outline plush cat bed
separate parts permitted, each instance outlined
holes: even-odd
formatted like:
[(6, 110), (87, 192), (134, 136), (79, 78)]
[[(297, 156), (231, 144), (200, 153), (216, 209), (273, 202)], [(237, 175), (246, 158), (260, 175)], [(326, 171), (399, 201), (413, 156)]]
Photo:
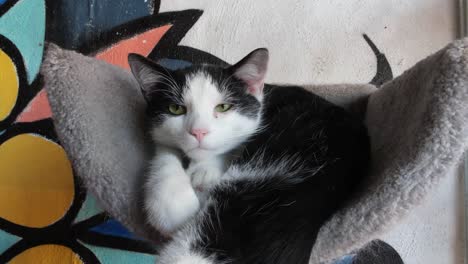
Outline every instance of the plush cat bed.
[[(422, 61), (396, 79), (385, 84), (378, 89), (371, 85), (314, 85), (307, 88), (361, 116), (367, 125), (371, 139), (372, 165), (368, 180), (361, 187), (359, 193), (321, 229), (312, 253), (312, 264), (331, 260), (365, 244), (395, 223), (422, 200), (437, 183), (454, 168), (468, 145), (468, 39), (453, 42), (447, 47)], [(73, 164), (75, 171), (90, 192), (95, 195), (104, 209), (136, 233), (154, 241), (159, 241), (158, 233), (145, 223), (142, 211), (141, 200), (142, 172), (149, 154), (149, 145), (143, 135), (142, 122), (144, 103), (136, 82), (129, 72), (95, 59), (49, 45), (42, 68), (42, 72), (53, 113), (57, 133)]]

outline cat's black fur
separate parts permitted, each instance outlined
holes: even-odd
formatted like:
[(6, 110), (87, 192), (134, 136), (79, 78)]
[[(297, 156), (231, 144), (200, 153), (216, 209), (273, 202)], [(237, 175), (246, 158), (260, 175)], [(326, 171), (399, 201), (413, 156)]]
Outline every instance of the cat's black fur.
[(233, 76), (237, 66), (249, 59), (250, 55), (232, 67), (224, 69), (212, 66), (197, 66), (171, 72), (150, 62), (142, 62), (161, 72), (166, 72), (178, 86), (159, 82), (153, 90), (168, 90), (155, 96), (145, 95), (148, 102), (148, 115), (156, 122), (164, 121), (169, 103), (176, 103), (185, 85), (186, 76), (193, 73), (202, 72), (210, 77), (219, 89), (229, 89), (234, 106), (243, 111), (244, 115), (256, 116), (260, 110), (263, 129), (244, 143), (241, 155), (229, 168), (221, 182), (209, 192), (206, 206), (179, 231), (174, 240), (189, 241), (189, 249), (184, 242), (173, 241), (172, 252), (170, 245), (160, 260), (163, 264), (174, 263), (170, 260), (173, 255), (201, 256), (206, 259), (205, 263), (260, 264), (290, 264), (307, 263), (320, 228), (351, 196), (356, 187), (366, 175), (369, 161), (369, 141), (366, 129), (361, 121), (343, 109), (300, 87), (290, 86), (265, 86), (262, 106), (252, 94), (247, 93), (247, 84)]
[[(251, 139), (240, 159), (236, 161), (238, 165), (248, 164), (258, 151), (263, 151), (262, 161), (252, 161), (258, 164), (277, 166), (277, 162), (286, 156), (296, 156), (301, 160), (299, 172), (291, 177), (283, 175), (270, 175), (264, 179), (241, 179), (214, 189), (211, 194), (215, 202), (211, 203), (207, 210), (207, 216), (201, 220), (201, 238), (192, 243), (193, 250), (229, 263), (256, 264), (276, 264), (307, 263), (320, 227), (345, 203), (366, 174), (369, 158), (369, 142), (366, 129), (360, 120), (353, 117), (343, 109), (299, 87), (276, 87), (270, 86), (265, 88), (263, 123), (268, 127)], [(293, 166), (287, 169), (294, 172), (297, 168)]]

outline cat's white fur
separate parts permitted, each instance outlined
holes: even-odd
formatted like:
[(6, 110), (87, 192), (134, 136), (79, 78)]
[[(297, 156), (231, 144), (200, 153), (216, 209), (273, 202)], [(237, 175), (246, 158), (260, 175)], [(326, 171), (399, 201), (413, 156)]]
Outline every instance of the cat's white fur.
[[(199, 227), (191, 221), (190, 223), (185, 225), (174, 234), (174, 239), (163, 247), (157, 260), (158, 264), (206, 264), (211, 264), (215, 263), (215, 256), (209, 256), (193, 248), (194, 244), (201, 239)], [(201, 221), (205, 219), (206, 215), (202, 212), (197, 214), (194, 218)], [(207, 201), (207, 203), (212, 203), (212, 201)], [(219, 264), (226, 263), (223, 262)]]
[[(185, 92), (182, 97), (187, 110), (185, 115), (168, 117), (163, 123), (151, 130), (152, 137), (158, 145), (158, 151), (151, 164), (149, 178), (146, 184), (146, 198), (145, 204), (149, 222), (159, 230), (166, 233), (172, 233), (200, 208), (200, 202), (194, 190), (206, 190), (219, 181), (226, 168), (226, 153), (235, 148), (258, 130), (260, 122), (260, 118), (250, 118), (237, 112), (235, 108), (223, 113), (216, 112), (215, 108), (218, 104), (222, 104), (226, 95), (221, 92), (210, 77), (201, 71), (191, 76), (187, 76)], [(193, 129), (205, 129), (209, 131), (200, 142), (189, 132)], [(181, 155), (177, 150), (182, 150), (191, 160), (188, 170), (184, 170), (182, 166)]]
[(198, 211), (200, 204), (196, 194), (192, 187), (190, 179), (183, 168), (180, 155), (176, 149), (159, 146), (156, 154), (151, 163), (149, 175), (145, 185), (145, 206), (149, 223), (156, 227), (161, 231), (165, 233), (170, 233), (183, 223), (188, 218)]

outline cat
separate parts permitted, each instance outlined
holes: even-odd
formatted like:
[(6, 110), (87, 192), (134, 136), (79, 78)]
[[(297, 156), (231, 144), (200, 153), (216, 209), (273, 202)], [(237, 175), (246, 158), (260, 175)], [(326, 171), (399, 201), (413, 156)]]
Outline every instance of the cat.
[[(149, 178), (145, 188), (146, 192), (145, 204), (149, 222), (162, 233), (169, 234), (175, 230), (200, 208), (200, 202), (195, 190), (207, 189), (218, 182), (225, 170), (231, 156), (231, 152), (237, 148), (260, 128), (261, 99), (263, 86), (262, 80), (265, 73), (268, 53), (263, 48), (256, 51), (247, 59), (251, 60), (224, 77), (217, 67), (200, 66), (176, 72), (172, 72), (137, 55), (129, 55), (129, 61), (132, 71), (139, 83), (148, 105), (147, 112), (150, 122), (150, 134), (157, 146), (155, 156), (151, 163)], [(240, 90), (235, 80), (249, 82), (251, 86), (246, 94)], [(184, 156), (190, 160), (189, 167), (185, 170), (182, 165)]]
[[(181, 263), (307, 263), (318, 232), (325, 221), (343, 205), (366, 174), (369, 160), (369, 141), (366, 129), (360, 120), (341, 108), (298, 86), (265, 85), (265, 79), (269, 57), (267, 49), (261, 48), (253, 51), (233, 66), (224, 68), (212, 65), (195, 65), (179, 70), (169, 70), (139, 55), (129, 54), (129, 64), (147, 102), (147, 114), (150, 126), (149, 132), (156, 145), (156, 153), (150, 167), (145, 187), (145, 209), (148, 215), (148, 222), (161, 232), (172, 237), (157, 259), (160, 264)], [(188, 168), (184, 168), (184, 158), (189, 160)]]

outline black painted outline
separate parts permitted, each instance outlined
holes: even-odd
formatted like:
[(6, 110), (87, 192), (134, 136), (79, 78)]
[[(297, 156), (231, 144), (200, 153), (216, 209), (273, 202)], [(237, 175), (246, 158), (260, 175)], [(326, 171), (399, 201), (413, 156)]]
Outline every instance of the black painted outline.
[(4, 4), (0, 5), (0, 16), (4, 15), (9, 10), (20, 0), (7, 0)]
[(227, 62), (207, 52), (187, 46), (182, 46), (178, 44), (186, 34), (192, 27), (204, 11), (198, 10), (201, 14), (192, 20), (178, 20), (173, 30), (165, 34), (156, 45), (148, 56), (151, 59), (157, 61), (161, 59), (171, 59), (184, 60), (196, 64), (206, 63), (223, 66), (224, 67), (229, 65)]
[(363, 37), (372, 50), (377, 59), (376, 73), (372, 80), (371, 79), (370, 84), (372, 84), (378, 87), (382, 85), (384, 83), (393, 79), (393, 73), (390, 65), (385, 55), (386, 54), (381, 53), (380, 51), (370, 38), (369, 38), (367, 34), (363, 34)]
[(203, 13), (203, 10), (191, 9), (171, 12), (158, 13), (140, 18), (113, 28), (111, 30), (104, 32), (98, 37), (84, 44), (77, 49), (81, 53), (92, 56), (123, 40), (128, 39), (152, 29), (170, 24), (171, 28), (163, 35), (161, 39), (152, 50), (148, 57), (156, 61), (164, 58), (184, 60), (194, 63), (209, 63), (224, 66), (228, 66), (229, 64), (217, 57), (209, 53), (190, 47), (178, 45), (181, 40), (197, 21)]
[(202, 14), (202, 11), (193, 9), (189, 9), (189, 10), (161, 13), (143, 17), (124, 24), (120, 25), (100, 34), (100, 36), (90, 41), (90, 43), (86, 43), (78, 48), (78, 51), (87, 55), (95, 55), (100, 51), (106, 49), (115, 44), (123, 40), (128, 39), (151, 29), (171, 24), (172, 26), (164, 36), (170, 36), (174, 35), (179, 40), (178, 36), (182, 35), (180, 38), (189, 30)]
[(59, 144), (54, 128), (52, 119), (50, 118), (40, 120), (31, 122), (17, 123), (11, 124), (4, 132), (4, 133), (0, 135), (0, 145), (9, 139), (21, 134), (36, 134), (56, 143)]
[(154, 0), (152, 1), (153, 13), (151, 14), (155, 15), (159, 13), (161, 1), (159, 0)]
[[(195, 64), (200, 64), (205, 63), (217, 65), (224, 67), (230, 66), (230, 64), (223, 60), (207, 52), (190, 47), (178, 45), (180, 41), (185, 35), (187, 31), (183, 32), (174, 32), (171, 35), (167, 34), (159, 41), (148, 57), (154, 61), (158, 61), (161, 59), (173, 59), (186, 61)], [(385, 55), (381, 52), (367, 35), (363, 33), (363, 36), (366, 42), (370, 47), (376, 57), (377, 62), (375, 75), (369, 83), (378, 87), (384, 83), (393, 79), (393, 75), (391, 67)]]

